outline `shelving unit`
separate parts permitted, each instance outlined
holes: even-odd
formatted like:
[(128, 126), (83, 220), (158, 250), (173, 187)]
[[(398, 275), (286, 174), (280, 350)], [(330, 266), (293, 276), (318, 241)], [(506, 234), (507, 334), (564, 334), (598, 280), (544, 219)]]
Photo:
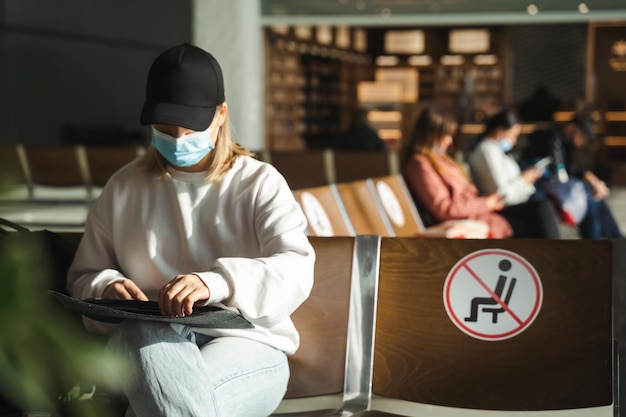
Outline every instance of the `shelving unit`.
[(587, 104), (593, 105), (602, 112), (600, 119), (602, 130), (602, 159), (612, 167), (612, 182), (622, 185), (626, 183), (626, 165), (624, 161), (626, 157), (626, 59), (624, 53), (626, 46), (623, 36), (626, 30), (626, 24), (620, 23), (592, 24), (590, 28), (590, 42), (588, 56), (588, 67), (592, 75), (588, 80), (594, 80), (587, 85)]
[(325, 143), (330, 141), (340, 132), (342, 107), (341, 92), (342, 83), (340, 69), (341, 63), (336, 60), (308, 55), (303, 55), (301, 59), (306, 77), (305, 99), (306, 117), (306, 126), (304, 139), (307, 144)]
[[(419, 74), (419, 107), (435, 103), (457, 113), (460, 119), (466, 122), (478, 121), (483, 113), (491, 111), (506, 101), (504, 69), (507, 61), (506, 30), (501, 27), (471, 29), (439, 28), (410, 29), (384, 28), (375, 29), (372, 36), (379, 40), (373, 41), (372, 56), (378, 61), (396, 60), (396, 68), (415, 68)], [(396, 45), (389, 40), (394, 37), (389, 34), (402, 41)], [(419, 32), (410, 39), (411, 32)]]
[[(317, 28), (288, 27), (278, 31), (269, 28), (265, 29), (266, 55), (266, 146), (270, 149), (292, 150), (331, 147), (335, 138), (348, 128), (351, 116), (358, 106), (372, 109), (372, 103), (358, 103), (357, 86), (361, 81), (376, 81), (377, 70), (385, 68), (417, 71), (418, 97), (381, 106), (374, 106), (375, 110), (392, 110), (406, 113), (396, 125), (403, 130), (402, 136), (408, 135), (406, 121), (413, 119), (416, 109), (432, 103), (445, 106), (465, 122), (479, 122), (485, 113), (492, 111), (505, 101), (504, 58), (501, 32), (496, 28), (490, 28), (490, 47), (483, 53), (455, 54), (462, 61), (458, 64), (445, 64), (441, 58), (452, 53), (447, 48), (448, 30), (425, 30), (429, 64), (416, 66), (409, 63), (410, 54), (398, 55), (398, 64), (391, 67), (375, 65), (374, 58), (385, 53), (375, 39), (367, 43), (367, 50), (354, 51), (354, 42), (337, 47), (337, 28)], [(476, 57), (492, 56), (492, 62), (477, 62)], [(384, 30), (373, 30), (371, 36), (379, 38), (384, 34)], [(354, 28), (349, 28), (350, 37), (354, 39)], [(393, 143), (398, 143), (402, 138), (394, 138)], [(325, 36), (318, 36), (321, 29)]]
[(434, 93), (429, 97), (420, 92), (420, 99), (427, 99), (436, 100), (447, 96), (459, 106), (457, 110), (465, 121), (480, 121), (484, 113), (488, 113), (502, 104), (504, 100), (502, 71), (499, 65), (480, 66), (471, 64), (460, 66), (448, 66), (438, 65), (433, 69), (432, 84), (430, 88)]
[(359, 80), (371, 73), (368, 56), (354, 51), (319, 44), (312, 39), (306, 40), (298, 39), (291, 28), (285, 32), (278, 34), (268, 29), (265, 33), (266, 43), (266, 142), (268, 148), (279, 150), (292, 150), (329, 147), (334, 139), (347, 127), (352, 110), (356, 105), (356, 85)]
[(303, 120), (306, 114), (304, 89), (306, 82), (301, 66), (299, 54), (282, 39), (266, 47), (266, 79), (265, 83), (266, 89), (266, 129), (268, 133), (267, 144), (270, 149), (304, 149), (302, 138), (305, 128)]

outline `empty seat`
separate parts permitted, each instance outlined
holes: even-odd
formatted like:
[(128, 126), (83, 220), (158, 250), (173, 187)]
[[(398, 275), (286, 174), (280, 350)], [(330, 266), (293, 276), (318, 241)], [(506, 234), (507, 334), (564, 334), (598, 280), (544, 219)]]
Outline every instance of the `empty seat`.
[(364, 179), (372, 177), (382, 177), (398, 173), (398, 153), (394, 151), (342, 151), (335, 150), (333, 158), (334, 160), (335, 182), (346, 182)]
[(270, 163), (284, 176), (292, 190), (326, 185), (334, 182), (332, 170), (332, 151), (328, 150), (316, 149), (317, 150), (297, 151), (271, 151), (265, 155), (266, 161)]
[(348, 215), (350, 221), (357, 235), (370, 235), (391, 236), (395, 235), (393, 228), (390, 223), (388, 218), (384, 212), (384, 209), (373, 193), (371, 186), (368, 180), (360, 180), (336, 184), (337, 190)]
[(396, 236), (414, 236), (425, 230), (424, 225), (402, 176), (399, 174), (394, 174), (368, 179), (369, 185), (372, 191), (372, 195), (379, 200), (379, 205), (383, 207), (385, 215), (387, 216)]
[(293, 191), (294, 196), (300, 205), (308, 221), (307, 232), (310, 236), (355, 236), (354, 230), (339, 196), (335, 184), (316, 187), (306, 188)]
[(40, 201), (73, 202), (84, 203), (89, 201), (91, 197), (86, 164), (82, 151), (77, 146), (47, 146), (25, 145), (24, 150), (30, 182), (33, 188), (33, 199)]
[[(401, 239), (381, 238), (381, 249), (375, 346), (372, 408), (381, 411), (367, 411), (358, 416), (421, 415), (428, 406), (443, 406), (455, 409), (525, 411), (582, 409), (588, 415), (612, 415), (613, 394), (612, 275), (619, 263), (611, 242), (585, 240), (552, 242), (545, 240), (501, 240), (496, 243), (487, 240)], [(471, 318), (472, 301), (477, 297), (492, 298), (504, 309), (494, 324), (493, 311), (479, 311), (477, 322)], [(512, 290), (503, 289), (504, 301), (495, 294), (499, 281), (516, 285)], [(397, 400), (409, 401), (412, 408), (405, 403), (403, 411), (399, 411)], [(506, 259), (512, 264), (499, 264)], [(624, 277), (623, 265), (619, 276)]]
[(99, 187), (103, 187), (106, 183), (112, 174), (131, 161), (138, 157), (145, 148), (139, 147), (115, 147), (93, 146), (85, 146), (85, 152), (89, 175), (89, 179), (92, 185)]
[(0, 147), (0, 200), (16, 201), (25, 200), (29, 197), (30, 188), (25, 165), (23, 146), (19, 144), (2, 144)]

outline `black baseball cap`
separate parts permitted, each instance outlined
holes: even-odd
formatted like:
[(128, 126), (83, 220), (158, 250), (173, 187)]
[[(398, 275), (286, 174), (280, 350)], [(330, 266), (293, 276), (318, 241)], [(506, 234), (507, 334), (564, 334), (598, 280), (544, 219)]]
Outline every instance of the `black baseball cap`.
[(164, 124), (180, 126), (197, 131), (206, 130), (212, 121), (217, 107), (225, 101), (222, 71), (217, 61), (211, 54), (196, 46), (186, 43), (166, 50), (155, 59), (148, 73), (146, 88), (146, 98), (141, 114), (140, 121), (142, 125), (157, 124)]

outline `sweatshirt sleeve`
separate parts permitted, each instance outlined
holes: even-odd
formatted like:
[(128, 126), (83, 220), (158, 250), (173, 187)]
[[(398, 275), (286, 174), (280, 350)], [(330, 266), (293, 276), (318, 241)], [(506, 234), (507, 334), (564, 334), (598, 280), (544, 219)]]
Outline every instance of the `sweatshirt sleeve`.
[(76, 298), (100, 297), (105, 289), (110, 283), (125, 278), (115, 267), (117, 263), (110, 233), (111, 228), (107, 224), (107, 216), (100, 216), (108, 199), (104, 193), (89, 213), (84, 231), (73, 262), (69, 270), (67, 286), (70, 294)]
[[(117, 187), (109, 192), (106, 187), (90, 211), (82, 240), (68, 277), (68, 289), (75, 298), (99, 297), (109, 284), (118, 280), (131, 279), (151, 298), (166, 282), (177, 274), (190, 273), (198, 275), (210, 289), (210, 298), (206, 303), (235, 309), (257, 326), (269, 328), (285, 321), (308, 296), (313, 284), (315, 254), (306, 234), (306, 219), (283, 177), (271, 165), (236, 172), (241, 173), (228, 183), (215, 183), (205, 189), (212, 194), (203, 195), (195, 209), (184, 206), (170, 180), (165, 179), (157, 185), (148, 179), (142, 182), (133, 175), (134, 186), (129, 187), (125, 177), (117, 181)], [(178, 213), (187, 217), (161, 225), (163, 217)], [(203, 222), (201, 212), (211, 211), (209, 222)], [(138, 196), (137, 190), (153, 187)], [(151, 210), (145, 201), (153, 202)], [(180, 187), (189, 187), (185, 181)], [(220, 218), (222, 223), (213, 223)]]
[[(69, 294), (78, 299), (101, 297), (106, 287), (113, 282), (126, 279), (118, 269), (110, 233), (111, 227), (107, 220), (109, 216), (100, 216), (109, 200), (105, 190), (101, 196), (94, 205), (87, 218), (85, 229), (72, 264), (68, 272), (67, 286)], [(83, 321), (86, 328), (97, 333), (110, 334), (116, 325), (92, 320), (83, 316)]]
[(474, 150), (470, 158), (470, 163), (473, 174), (477, 182), (478, 187), (483, 194), (500, 193), (504, 198), (505, 205), (514, 205), (526, 202), (535, 191), (534, 185), (526, 183), (521, 176), (521, 172), (516, 161), (499, 149), (495, 143), (490, 143), (488, 139)]
[(276, 171), (269, 170), (265, 177), (258, 179), (251, 207), (254, 223), (255, 235), (250, 239), (255, 239), (260, 251), (260, 256), (255, 258), (237, 257), (228, 257), (218, 258), (213, 269), (207, 272), (195, 272), (205, 281), (211, 292), (209, 303), (220, 303), (238, 309), (242, 315), (256, 325), (271, 327), (288, 318), (292, 313), (308, 296), (312, 288), (315, 257), (315, 253), (305, 233), (306, 219), (283, 177)]

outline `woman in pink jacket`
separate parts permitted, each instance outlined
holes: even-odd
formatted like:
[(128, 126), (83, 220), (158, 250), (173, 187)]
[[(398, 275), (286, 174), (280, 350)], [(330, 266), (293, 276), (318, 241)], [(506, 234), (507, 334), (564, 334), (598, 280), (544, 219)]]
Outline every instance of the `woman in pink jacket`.
[(416, 201), (417, 205), (425, 210), (438, 222), (455, 219), (467, 219), (486, 221), (490, 228), (489, 237), (496, 238), (507, 238), (512, 236), (513, 232), (507, 220), (496, 212), (504, 207), (502, 197), (495, 193), (481, 197), (465, 169), (446, 153), (457, 130), (457, 123), (451, 116), (426, 107), (417, 119), (414, 130), (406, 149), (407, 158), (403, 166), (403, 175)]

